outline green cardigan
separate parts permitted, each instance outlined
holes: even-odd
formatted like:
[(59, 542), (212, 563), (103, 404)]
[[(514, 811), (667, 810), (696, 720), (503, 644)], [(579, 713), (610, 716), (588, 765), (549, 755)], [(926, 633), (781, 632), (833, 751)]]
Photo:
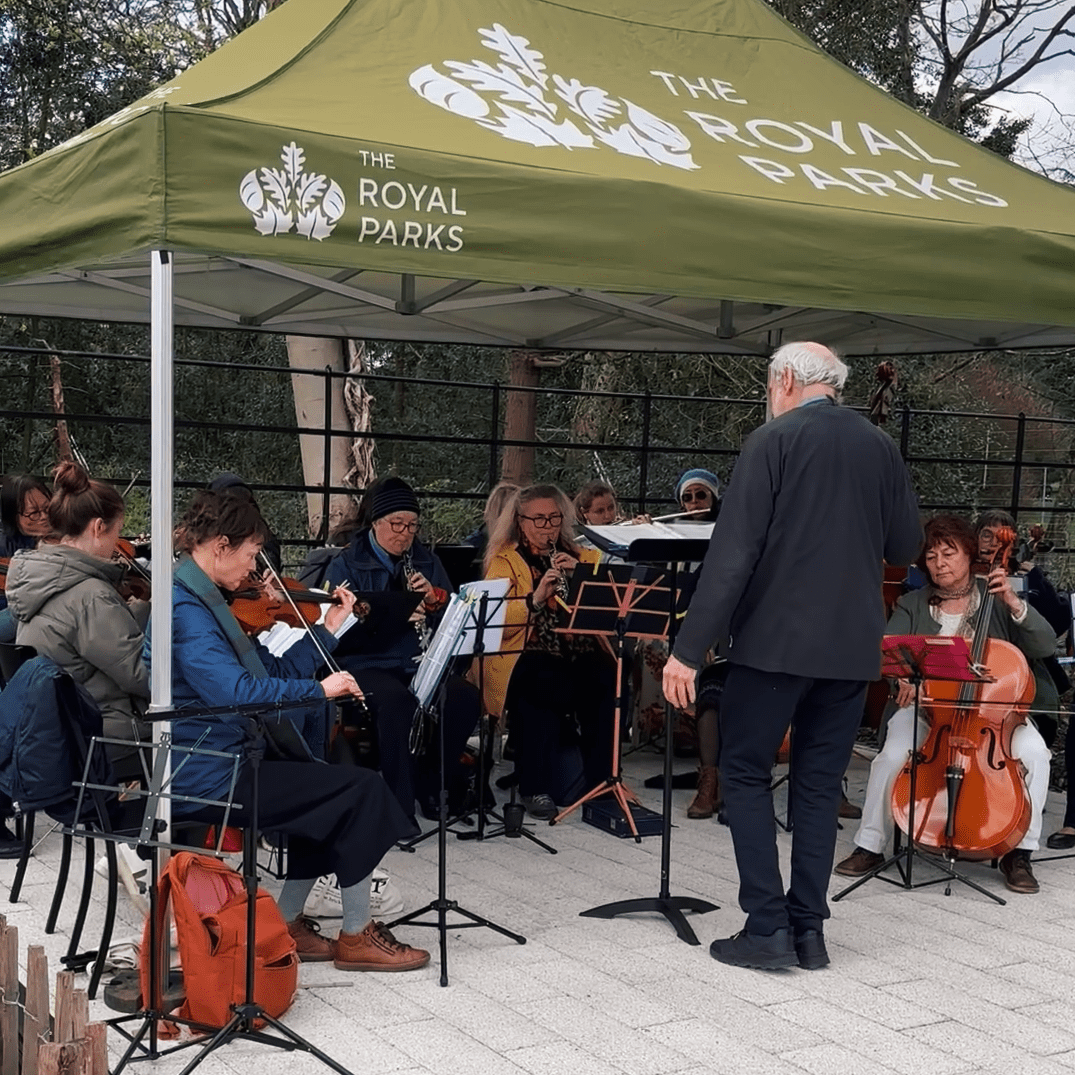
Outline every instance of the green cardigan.
[[(1016, 624), (1006, 606), (999, 601), (994, 601), (989, 628), (989, 637), (1004, 640), (1017, 646), (1027, 659), (1036, 682), (1035, 707), (1041, 709), (1055, 709), (1059, 703), (1059, 697), (1053, 680), (1041, 659), (1055, 653), (1056, 639), (1054, 631), (1041, 614), (1028, 605), (1027, 615), (1021, 624)], [(923, 635), (936, 635), (940, 633), (940, 625), (930, 613), (928, 587), (904, 595), (897, 602), (888, 622), (886, 633), (890, 635), (918, 634)], [(983, 601), (986, 592), (984, 580), (977, 580), (979, 596)]]

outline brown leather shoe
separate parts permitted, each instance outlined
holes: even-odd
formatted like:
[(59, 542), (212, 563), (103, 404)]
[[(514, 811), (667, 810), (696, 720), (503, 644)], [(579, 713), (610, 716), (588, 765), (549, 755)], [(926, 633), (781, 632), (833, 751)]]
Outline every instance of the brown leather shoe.
[(404, 971), (422, 968), (430, 962), (430, 955), (428, 951), (417, 949), (397, 941), (389, 930), (381, 922), (371, 921), (360, 934), (339, 934), (334, 965), (337, 969), (353, 971)]
[(721, 806), (719, 787), (719, 775), (716, 766), (699, 765), (698, 782), (696, 796), (686, 811), (689, 819), (703, 819), (711, 817)]
[(885, 860), (884, 855), (856, 847), (852, 854), (837, 864), (834, 868), (835, 873), (843, 876), (854, 877), (863, 876), (882, 864)]
[(320, 962), (332, 960), (335, 955), (335, 942), (321, 936), (319, 923), (309, 918), (301, 915), (288, 924), (288, 932), (296, 944), (297, 954), (301, 962)]
[(1006, 887), (1013, 892), (1023, 894), (1035, 894), (1039, 892), (1039, 885), (1033, 873), (1031, 865), (1030, 852), (1022, 849), (1015, 849), (1002, 857), (999, 862), (999, 867), (1003, 875)]
[(839, 806), (838, 813), (839, 818), (846, 819), (861, 819), (862, 815), (862, 810), (858, 805), (854, 804), (848, 800), (847, 796), (842, 794)]

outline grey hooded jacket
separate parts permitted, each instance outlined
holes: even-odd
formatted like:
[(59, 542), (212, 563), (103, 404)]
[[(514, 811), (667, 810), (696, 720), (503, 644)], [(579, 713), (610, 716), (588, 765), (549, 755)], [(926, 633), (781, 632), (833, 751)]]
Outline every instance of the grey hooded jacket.
[(50, 657), (92, 696), (103, 713), (106, 734), (130, 740), (137, 733), (131, 722), (144, 712), (149, 696), (149, 674), (142, 657), (143, 630), (136, 616), (144, 623), (149, 609), (143, 601), (130, 608), (115, 589), (123, 574), (123, 568), (66, 545), (44, 545), (16, 554), (8, 568), (7, 597), (17, 623), (17, 644), (32, 646), (39, 655)]

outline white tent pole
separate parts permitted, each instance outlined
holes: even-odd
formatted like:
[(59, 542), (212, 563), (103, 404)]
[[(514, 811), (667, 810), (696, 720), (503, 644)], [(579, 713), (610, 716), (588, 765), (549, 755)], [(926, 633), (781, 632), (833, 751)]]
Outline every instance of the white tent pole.
[[(173, 258), (169, 251), (156, 250), (151, 253), (151, 556), (152, 582), (151, 630), (152, 644), (150, 713), (170, 709), (172, 704), (172, 618), (174, 394), (173, 355)], [(157, 815), (169, 828), (171, 821), (170, 799), (164, 797), (158, 802)], [(170, 729), (170, 724), (153, 723), (153, 740), (158, 749), (163, 734)], [(166, 755), (160, 772), (166, 788), (170, 775), (170, 759)]]
[(174, 419), (173, 346), (173, 277), (171, 252), (156, 250), (151, 253), (152, 264), (151, 285), (151, 544), (152, 592), (151, 629), (152, 633), (151, 712), (170, 708), (172, 703), (172, 645), (173, 423)]

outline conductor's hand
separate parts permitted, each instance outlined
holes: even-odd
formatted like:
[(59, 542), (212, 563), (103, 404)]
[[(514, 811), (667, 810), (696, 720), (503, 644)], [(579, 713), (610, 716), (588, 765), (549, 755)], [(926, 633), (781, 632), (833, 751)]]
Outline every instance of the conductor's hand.
[(351, 696), (359, 699), (363, 698), (362, 691), (350, 673), (341, 671), (332, 674), (320, 682), (327, 698), (335, 698)]
[(664, 668), (663, 677), (663, 687), (664, 695), (672, 705), (680, 709), (685, 709), (692, 705), (696, 697), (695, 684), (697, 673), (674, 657), (670, 656)]
[(332, 596), (338, 599), (339, 603), (333, 605), (325, 616), (325, 625), (328, 630), (334, 633), (353, 610), (355, 602), (355, 594), (343, 586), (338, 586), (333, 592)]

